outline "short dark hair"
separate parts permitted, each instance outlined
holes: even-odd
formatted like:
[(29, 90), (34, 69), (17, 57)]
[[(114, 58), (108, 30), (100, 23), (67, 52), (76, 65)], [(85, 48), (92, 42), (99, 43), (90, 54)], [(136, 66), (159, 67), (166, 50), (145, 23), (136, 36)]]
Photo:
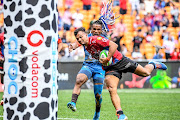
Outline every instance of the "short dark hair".
[(81, 27), (79, 28), (74, 31), (74, 35), (76, 36), (77, 35), (79, 31), (86, 32), (84, 27)]
[(101, 20), (97, 20), (93, 22), (92, 25), (97, 24), (101, 25), (102, 27), (103, 24)]

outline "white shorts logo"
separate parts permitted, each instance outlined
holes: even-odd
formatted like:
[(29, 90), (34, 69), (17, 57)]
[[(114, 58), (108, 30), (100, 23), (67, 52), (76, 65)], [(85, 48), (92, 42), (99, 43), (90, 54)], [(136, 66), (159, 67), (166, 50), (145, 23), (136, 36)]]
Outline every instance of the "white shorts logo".
[(131, 65), (130, 61), (125, 67), (126, 68), (130, 67)]

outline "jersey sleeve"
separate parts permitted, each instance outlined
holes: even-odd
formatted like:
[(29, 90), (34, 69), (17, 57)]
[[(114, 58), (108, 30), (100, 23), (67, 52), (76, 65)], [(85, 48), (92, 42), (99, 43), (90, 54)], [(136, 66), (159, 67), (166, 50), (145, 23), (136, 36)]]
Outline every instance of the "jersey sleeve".
[(82, 45), (77, 41), (78, 46), (80, 47)]
[(62, 43), (62, 41), (59, 35), (58, 36), (58, 44), (61, 43)]
[(4, 33), (1, 33), (0, 36), (0, 44), (4, 44)]
[(76, 42), (79, 48), (81, 45), (77, 40), (76, 40)]
[(96, 40), (97, 44), (98, 44), (103, 47), (109, 47), (109, 44), (110, 40), (105, 38), (106, 37), (97, 37)]
[(62, 41), (59, 37), (58, 39), (58, 44), (61, 43), (62, 43)]

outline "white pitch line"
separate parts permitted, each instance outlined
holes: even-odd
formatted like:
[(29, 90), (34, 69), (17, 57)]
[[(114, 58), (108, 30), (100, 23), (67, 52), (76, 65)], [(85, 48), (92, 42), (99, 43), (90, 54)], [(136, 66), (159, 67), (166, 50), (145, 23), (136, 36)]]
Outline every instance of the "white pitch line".
[(81, 119), (69, 118), (58, 118), (56, 119), (65, 120), (92, 120), (90, 119)]
[[(180, 89), (118, 89), (117, 92), (120, 93), (180, 93)], [(92, 90), (83, 90), (80, 92), (85, 93), (90, 93), (88, 92), (92, 93), (94, 91)], [(71, 91), (73, 90), (61, 90), (58, 92), (63, 92), (61, 91), (65, 92), (69, 93), (67, 92)], [(109, 95), (109, 91), (105, 89), (104, 88), (103, 93), (108, 93)]]
[[(90, 119), (81, 119), (69, 118), (56, 118), (59, 120), (92, 120)], [(0, 116), (0, 118), (3, 118), (3, 116)]]
[[(119, 90), (118, 88), (117, 92), (120, 93), (180, 93), (180, 89), (178, 90), (179, 89), (175, 90), (171, 89), (167, 90), (169, 89), (163, 89), (165, 90), (161, 89), (156, 89), (158, 90), (154, 89), (125, 89)], [(89, 93), (87, 92), (93, 92), (89, 90), (89, 91), (84, 90), (80, 92), (84, 93), (82, 92), (87, 93), (85, 92)], [(102, 91), (105, 93), (109, 93), (109, 91), (105, 89)]]

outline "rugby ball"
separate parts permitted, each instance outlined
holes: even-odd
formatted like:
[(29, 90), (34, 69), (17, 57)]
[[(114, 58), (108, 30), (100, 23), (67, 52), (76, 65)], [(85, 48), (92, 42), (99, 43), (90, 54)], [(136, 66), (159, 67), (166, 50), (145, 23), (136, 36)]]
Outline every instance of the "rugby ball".
[[(102, 50), (100, 54), (99, 58), (106, 58), (108, 56), (108, 52), (110, 51), (106, 50)], [(107, 64), (103, 66), (108, 66), (112, 64), (112, 56), (111, 58)]]

